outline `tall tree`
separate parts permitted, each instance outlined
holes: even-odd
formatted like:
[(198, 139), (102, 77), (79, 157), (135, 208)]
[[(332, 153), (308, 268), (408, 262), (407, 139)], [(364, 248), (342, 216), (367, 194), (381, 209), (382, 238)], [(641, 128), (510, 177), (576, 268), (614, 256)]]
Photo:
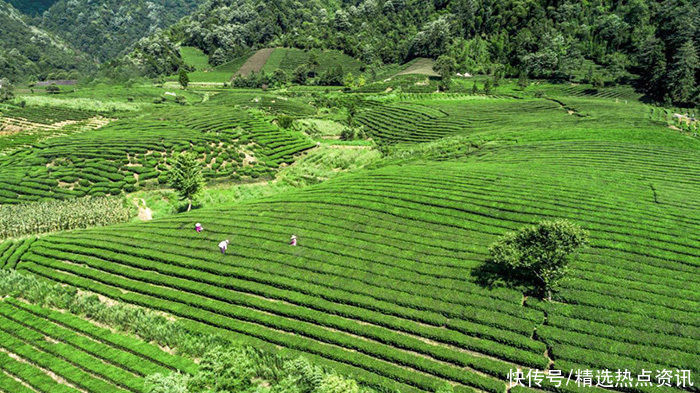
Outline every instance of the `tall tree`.
[(654, 99), (661, 101), (666, 94), (666, 66), (665, 47), (663, 41), (653, 36), (649, 36), (641, 45), (640, 51), (638, 55), (638, 61), (642, 78), (643, 88), (645, 93)]
[(669, 72), (669, 93), (671, 98), (674, 102), (685, 103), (689, 103), (695, 97), (695, 93), (697, 89), (696, 76), (696, 70), (699, 68), (697, 52), (692, 40), (688, 40), (683, 44), (675, 54)]
[(194, 155), (190, 153), (183, 153), (175, 156), (169, 173), (171, 186), (177, 191), (181, 199), (188, 201), (188, 206), (187, 211), (190, 211), (194, 200), (202, 190), (204, 186), (204, 180), (201, 169), (201, 166)]
[(187, 87), (189, 83), (189, 77), (186, 71), (187, 70), (185, 70), (181, 68), (179, 71), (179, 76), (178, 80), (183, 89), (187, 88)]
[(433, 66), (433, 70), (440, 75), (441, 81), (441, 86), (444, 90), (448, 90), (453, 74), (456, 72), (457, 66), (455, 59), (449, 56), (445, 55), (441, 55), (436, 61)]

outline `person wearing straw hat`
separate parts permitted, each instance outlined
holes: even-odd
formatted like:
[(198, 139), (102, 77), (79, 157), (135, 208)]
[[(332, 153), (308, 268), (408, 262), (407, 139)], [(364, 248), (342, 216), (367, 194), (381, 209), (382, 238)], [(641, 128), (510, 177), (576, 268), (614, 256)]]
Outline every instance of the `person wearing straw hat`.
[(289, 244), (292, 246), (297, 246), (297, 238), (294, 234), (293, 236), (292, 234), (291, 239)]
[(219, 245), (218, 245), (220, 249), (222, 254), (225, 254), (227, 249), (228, 244), (230, 243), (229, 240), (225, 240), (221, 242), (220, 241)]
[(200, 223), (196, 223), (195, 225), (195, 229), (197, 233), (198, 233), (202, 232), (203, 228), (201, 224)]

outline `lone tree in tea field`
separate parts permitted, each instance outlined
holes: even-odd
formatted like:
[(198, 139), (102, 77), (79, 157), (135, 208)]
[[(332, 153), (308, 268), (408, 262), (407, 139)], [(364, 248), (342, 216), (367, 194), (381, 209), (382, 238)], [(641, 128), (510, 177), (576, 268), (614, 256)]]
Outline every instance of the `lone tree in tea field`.
[(188, 201), (188, 206), (187, 211), (190, 212), (193, 201), (201, 191), (204, 185), (204, 180), (200, 165), (193, 154), (187, 153), (176, 155), (169, 173), (171, 186), (178, 192), (180, 199)]
[(504, 235), (489, 247), (492, 263), (498, 265), (513, 278), (518, 278), (540, 289), (547, 299), (551, 301), (553, 291), (557, 290), (561, 281), (566, 275), (569, 263), (574, 253), (587, 242), (588, 237), (587, 232), (576, 225), (565, 220), (541, 221), (539, 224), (525, 227), (516, 232), (510, 232)]
[(180, 68), (179, 73), (178, 80), (183, 89), (187, 87), (190, 81), (187, 73), (184, 69)]

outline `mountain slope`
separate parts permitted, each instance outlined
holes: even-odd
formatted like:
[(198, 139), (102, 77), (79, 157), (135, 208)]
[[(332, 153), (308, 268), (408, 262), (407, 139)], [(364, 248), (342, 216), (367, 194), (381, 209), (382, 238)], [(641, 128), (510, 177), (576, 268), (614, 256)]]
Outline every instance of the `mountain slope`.
[(80, 73), (94, 67), (94, 63), (84, 55), (74, 49), (60, 38), (37, 27), (30, 24), (24, 15), (9, 4), (0, 0), (0, 53), (0, 76), (15, 80), (25, 79), (29, 80), (36, 79), (75, 77)]
[(48, 30), (60, 35), (77, 48), (103, 61), (113, 58), (145, 36), (153, 34), (159, 29), (170, 26), (195, 9), (203, 0), (110, 0), (97, 2), (89, 0), (59, 0), (44, 14), (42, 26)]
[(15, 7), (15, 8), (23, 13), (30, 15), (39, 15), (51, 7), (58, 0), (8, 0), (8, 3)]

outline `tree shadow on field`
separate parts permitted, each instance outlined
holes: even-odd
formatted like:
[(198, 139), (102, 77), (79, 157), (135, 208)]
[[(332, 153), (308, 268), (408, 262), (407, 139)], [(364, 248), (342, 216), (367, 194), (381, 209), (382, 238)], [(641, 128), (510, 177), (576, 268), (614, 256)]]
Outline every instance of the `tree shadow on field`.
[(516, 272), (509, 269), (502, 265), (496, 263), (490, 258), (484, 261), (482, 265), (471, 271), (470, 275), (475, 283), (487, 289), (504, 288), (515, 289), (528, 295), (533, 294), (540, 294), (540, 289), (533, 285), (534, 279), (533, 275), (526, 271), (522, 271)]

